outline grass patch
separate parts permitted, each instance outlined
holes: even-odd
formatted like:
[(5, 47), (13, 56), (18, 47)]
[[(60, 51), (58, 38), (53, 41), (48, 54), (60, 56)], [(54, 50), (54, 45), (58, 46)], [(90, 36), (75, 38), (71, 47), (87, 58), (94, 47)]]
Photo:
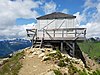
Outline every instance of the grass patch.
[(51, 58), (58, 59), (59, 60), (63, 58), (61, 53), (58, 49), (55, 53), (51, 53), (47, 55), (51, 57), (53, 57)]
[(65, 60), (61, 60), (58, 62), (58, 66), (63, 67), (67, 66), (66, 65), (64, 61)]
[(72, 63), (71, 63), (69, 67), (68, 66), (69, 70), (68, 71), (70, 75), (73, 75), (78, 72), (78, 69), (75, 67), (74, 67)]
[(66, 61), (64, 62), (70, 62), (70, 60), (67, 56), (64, 60)]
[(91, 58), (97, 57), (98, 59), (100, 56), (100, 42), (94, 42), (86, 41), (82, 43), (78, 43), (78, 44), (82, 51), (89, 55)]
[(100, 70), (97, 70), (92, 73), (89, 74), (91, 75), (100, 75)]
[(58, 70), (53, 70), (55, 74), (56, 75), (62, 75), (62, 73)]
[(80, 75), (89, 75), (84, 68), (83, 71), (79, 70), (78, 73)]
[(20, 53), (18, 53), (11, 58), (1, 66), (0, 71), (0, 75), (18, 75), (19, 70), (22, 66), (21, 62), (19, 60), (23, 57), (24, 53), (22, 52)]
[(93, 71), (92, 73), (88, 72), (88, 74), (84, 68), (83, 71), (80, 71), (79, 69), (78, 74), (81, 75), (100, 75), (100, 70)]

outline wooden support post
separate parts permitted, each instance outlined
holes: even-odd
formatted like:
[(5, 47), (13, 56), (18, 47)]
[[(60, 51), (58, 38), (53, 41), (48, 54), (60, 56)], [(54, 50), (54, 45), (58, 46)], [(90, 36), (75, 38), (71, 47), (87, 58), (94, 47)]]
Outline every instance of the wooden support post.
[(75, 28), (75, 38), (77, 34), (77, 30)]
[(62, 30), (62, 37), (64, 37), (64, 30)]
[(61, 51), (63, 51), (63, 41), (61, 41)]
[(72, 46), (73, 44), (73, 58), (75, 55), (75, 42), (73, 42)]
[(43, 39), (45, 37), (44, 28), (43, 30)]
[(32, 49), (34, 45), (34, 40), (33, 39), (31, 40), (32, 44)]
[(54, 31), (54, 38), (55, 36), (55, 29)]
[(37, 37), (37, 28), (35, 32), (36, 32), (36, 39)]
[(86, 38), (86, 30), (84, 30), (84, 38)]

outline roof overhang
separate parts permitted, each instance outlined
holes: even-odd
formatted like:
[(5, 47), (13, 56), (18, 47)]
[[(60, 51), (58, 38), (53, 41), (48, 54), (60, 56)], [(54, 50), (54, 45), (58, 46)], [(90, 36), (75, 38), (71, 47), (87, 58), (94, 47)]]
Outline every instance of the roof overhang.
[(41, 16), (35, 19), (41, 20), (48, 19), (73, 19), (77, 17), (72, 15), (59, 12), (55, 12), (50, 14), (49, 14), (42, 16)]

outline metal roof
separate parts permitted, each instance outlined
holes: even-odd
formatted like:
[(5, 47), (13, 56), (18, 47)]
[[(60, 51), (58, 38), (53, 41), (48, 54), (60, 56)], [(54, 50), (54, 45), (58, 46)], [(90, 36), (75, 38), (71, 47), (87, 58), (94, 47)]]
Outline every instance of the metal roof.
[(56, 12), (49, 14), (42, 16), (41, 16), (37, 18), (38, 20), (47, 19), (73, 19), (77, 17), (72, 15), (71, 15), (59, 12)]

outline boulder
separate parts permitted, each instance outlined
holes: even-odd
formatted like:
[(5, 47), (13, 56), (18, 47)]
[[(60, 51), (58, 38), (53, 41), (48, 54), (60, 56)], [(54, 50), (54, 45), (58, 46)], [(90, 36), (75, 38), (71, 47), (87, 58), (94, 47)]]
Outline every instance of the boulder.
[(40, 51), (45, 52), (45, 49), (40, 49)]
[(35, 53), (38, 55), (42, 53), (42, 52), (43, 51), (39, 50)]
[(46, 75), (57, 75), (52, 71), (50, 71), (45, 74)]
[(45, 61), (50, 59), (50, 57), (46, 56), (45, 55), (42, 59), (42, 61)]
[(44, 55), (45, 57), (45, 53), (41, 53), (38, 57), (39, 58), (43, 57)]
[(55, 51), (49, 52), (52, 54), (58, 52), (54, 50)]
[(28, 55), (28, 57), (32, 58), (35, 54), (32, 53), (31, 55)]
[(34, 48), (29, 50), (31, 51), (29, 52), (34, 52), (35, 51)]
[(33, 52), (35, 53), (32, 53), (32, 55), (37, 55), (37, 52)]

